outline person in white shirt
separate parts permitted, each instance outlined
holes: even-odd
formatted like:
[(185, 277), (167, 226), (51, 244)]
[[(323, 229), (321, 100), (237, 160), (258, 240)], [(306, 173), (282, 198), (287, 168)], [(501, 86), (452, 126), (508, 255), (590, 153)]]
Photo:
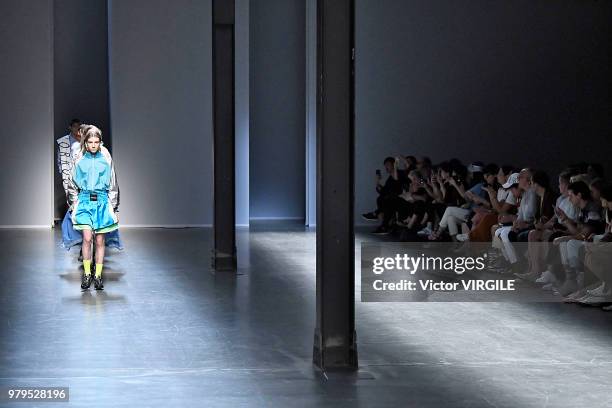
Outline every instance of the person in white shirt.
[(558, 288), (558, 292), (563, 296), (567, 296), (582, 289), (584, 281), (583, 258), (581, 251), (587, 241), (592, 240), (593, 235), (600, 234), (605, 230), (605, 223), (602, 219), (601, 214), (601, 201), (592, 201), (591, 192), (588, 185), (582, 181), (572, 182), (568, 187), (569, 193), (569, 197), (573, 204), (579, 207), (580, 211), (577, 222), (570, 221), (565, 214), (559, 214), (560, 219), (564, 221), (568, 229), (569, 235), (554, 239), (554, 244), (559, 246), (559, 250), (564, 270), (565, 279), (563, 285)]
[(538, 204), (538, 197), (534, 187), (532, 185), (532, 171), (528, 168), (524, 168), (518, 175), (518, 187), (521, 191), (521, 197), (518, 212), (511, 226), (502, 226), (495, 231), (495, 237), (493, 241), (493, 246), (500, 249), (505, 258), (511, 265), (511, 271), (515, 273), (520, 272), (518, 269), (518, 257), (511, 241), (517, 241), (517, 236), (522, 233), (526, 233), (533, 228)]
[[(68, 190), (75, 157), (81, 149), (80, 141), (81, 137), (79, 130), (81, 126), (81, 121), (75, 118), (71, 120), (68, 128), (69, 133), (61, 137), (56, 140), (57, 146), (57, 163), (59, 172), (61, 177), (66, 199), (68, 202)], [(82, 234), (74, 229), (71, 220), (71, 211), (67, 210), (62, 222), (62, 244), (64, 248), (68, 250), (72, 247), (82, 243)]]
[(567, 172), (562, 172), (558, 178), (558, 185), (560, 196), (556, 199), (554, 215), (547, 222), (536, 225), (536, 229), (531, 231), (529, 237), (529, 254), (530, 272), (536, 273), (540, 273), (535, 282), (546, 285), (555, 281), (555, 277), (549, 269), (546, 269), (546, 261), (551, 248), (550, 245), (555, 236), (563, 235), (567, 228), (562, 224), (559, 218), (559, 214), (563, 213), (571, 220), (575, 222), (579, 214), (579, 209), (570, 201), (568, 193), (568, 187), (570, 183), (571, 174)]

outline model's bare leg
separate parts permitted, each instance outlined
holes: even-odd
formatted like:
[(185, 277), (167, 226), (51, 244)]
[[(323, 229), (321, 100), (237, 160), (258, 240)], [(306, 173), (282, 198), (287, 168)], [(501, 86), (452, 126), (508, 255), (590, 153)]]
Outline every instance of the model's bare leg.
[(95, 239), (96, 247), (95, 251), (96, 259), (96, 264), (103, 264), (105, 249), (105, 234), (96, 234)]
[(102, 279), (102, 274), (104, 254), (105, 248), (104, 243), (105, 245), (105, 234), (96, 234), (95, 238), (96, 250), (96, 267), (94, 279), (94, 285), (96, 290), (99, 290), (103, 288)]
[(87, 260), (91, 261), (92, 257), (92, 248), (93, 232), (90, 230), (86, 229), (82, 231), (83, 235), (82, 246), (83, 261)]

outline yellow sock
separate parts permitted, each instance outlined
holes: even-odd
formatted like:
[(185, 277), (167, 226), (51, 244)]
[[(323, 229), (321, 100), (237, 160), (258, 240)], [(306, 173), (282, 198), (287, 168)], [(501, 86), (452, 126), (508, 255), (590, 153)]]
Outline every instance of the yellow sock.
[(95, 273), (95, 277), (99, 278), (102, 274), (103, 264), (96, 264)]
[(91, 266), (92, 260), (83, 259), (83, 263), (85, 274), (87, 276), (91, 274)]

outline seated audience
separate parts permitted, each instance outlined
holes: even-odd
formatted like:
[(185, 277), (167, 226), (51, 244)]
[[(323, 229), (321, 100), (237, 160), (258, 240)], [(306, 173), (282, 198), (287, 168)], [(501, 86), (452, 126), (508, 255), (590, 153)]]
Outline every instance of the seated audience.
[[(456, 241), (456, 237), (459, 231), (458, 228), (472, 216), (475, 209), (480, 205), (490, 208), (490, 202), (487, 200), (488, 194), (484, 187), (490, 184), (482, 180), (482, 169), (471, 164), (472, 168), (471, 176), (473, 180), (481, 180), (475, 184), (467, 192), (463, 184), (459, 185), (455, 178), (450, 179), (451, 186), (455, 188), (459, 194), (466, 202), (463, 206), (447, 206), (439, 223), (438, 229), (429, 236), (429, 240), (439, 240), (444, 232), (448, 229), (451, 240)], [(496, 166), (492, 166), (487, 169), (488, 180), (493, 184), (497, 170)]]
[[(513, 167), (505, 165), (499, 168), (496, 178), (497, 184), (485, 186), (490, 204), (490, 209), (481, 208), (476, 210), (476, 220), (472, 219), (473, 227), (467, 236), (459, 234), (456, 239), (461, 240), (465, 239), (471, 242), (491, 242), (491, 227), (499, 222), (499, 217), (516, 213), (517, 205), (516, 197), (510, 192), (510, 186), (514, 183), (506, 184), (513, 171)], [(517, 182), (518, 184), (518, 173), (516, 173)]]
[[(552, 290), (569, 302), (601, 307), (605, 310), (612, 310), (612, 246), (612, 185), (604, 180), (603, 166), (598, 163), (579, 163), (570, 165), (558, 178), (558, 194), (554, 191), (545, 172), (525, 168), (518, 173), (510, 166), (485, 165), (481, 162), (472, 162), (467, 168), (456, 158), (434, 166), (428, 157), (401, 156), (385, 158), (384, 164), (388, 177), (383, 185), (379, 171), (376, 179), (377, 209), (362, 216), (368, 220), (378, 220), (381, 224), (374, 233), (381, 234), (398, 233), (401, 241), (438, 240), (467, 241), (462, 247), (453, 249), (457, 253), (469, 248), (469, 242), (492, 242), (491, 260), (500, 259), (508, 265), (505, 272), (512, 272), (521, 279), (538, 284), (545, 290)], [(527, 242), (526, 260), (515, 247), (514, 242)]]
[[(532, 172), (529, 168), (525, 168), (519, 173), (518, 180), (518, 188), (520, 191), (520, 203), (516, 217), (507, 217), (506, 221), (495, 231), (493, 241), (495, 247), (499, 248), (510, 265), (508, 272), (516, 273), (521, 271), (522, 266), (519, 262), (518, 254), (516, 252), (512, 243), (516, 241), (527, 241), (529, 231), (534, 228), (535, 219), (538, 203), (537, 195), (532, 184)], [(512, 225), (504, 225), (511, 219), (512, 219)]]
[(554, 204), (556, 201), (556, 194), (552, 191), (548, 175), (544, 172), (540, 171), (536, 171), (532, 179), (534, 188), (539, 202), (537, 209), (534, 226), (535, 228), (528, 231), (528, 271), (516, 274), (519, 278), (534, 281), (539, 278), (542, 272), (541, 267), (541, 260), (539, 256), (538, 247), (544, 233), (553, 224), (549, 224), (554, 217)]
[(372, 212), (363, 214), (363, 218), (370, 221), (380, 221), (381, 223), (375, 232), (379, 234), (388, 234), (390, 231), (390, 222), (394, 214), (393, 212), (397, 197), (402, 193), (402, 185), (405, 179), (405, 172), (398, 168), (398, 160), (393, 157), (386, 157), (383, 163), (388, 176), (384, 184), (382, 184), (382, 177), (379, 170), (376, 174), (376, 190), (378, 194), (376, 210)]
[(579, 303), (594, 305), (608, 303), (612, 303), (612, 268), (609, 266), (612, 265), (612, 185), (606, 184), (601, 186), (600, 191), (600, 198), (606, 224), (605, 230), (603, 234), (597, 236), (593, 238), (594, 243), (590, 244), (585, 247), (585, 271), (588, 270), (599, 280), (593, 289), (586, 291), (586, 295), (578, 300)]
[(554, 239), (554, 244), (559, 246), (561, 260), (564, 270), (563, 283), (558, 289), (558, 293), (563, 296), (567, 296), (582, 288), (583, 280), (583, 273), (580, 251), (584, 244), (592, 235), (601, 233), (605, 227), (601, 215), (601, 203), (592, 201), (589, 185), (582, 181), (575, 181), (568, 186), (568, 192), (570, 201), (580, 209), (576, 223), (570, 220), (562, 211), (558, 215), (568, 228), (569, 235)]

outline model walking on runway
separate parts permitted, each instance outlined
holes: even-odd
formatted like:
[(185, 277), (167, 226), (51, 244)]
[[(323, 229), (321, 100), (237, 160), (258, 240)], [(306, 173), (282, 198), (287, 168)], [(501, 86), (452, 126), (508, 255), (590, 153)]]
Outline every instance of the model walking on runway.
[[(82, 231), (83, 235), (82, 249), (84, 270), (81, 281), (81, 289), (89, 289), (93, 278), (95, 289), (99, 290), (103, 288), (102, 274), (105, 246), (105, 234), (118, 229), (118, 219), (116, 213), (119, 203), (119, 190), (114, 165), (109, 151), (102, 145), (102, 133), (98, 127), (91, 125), (82, 125), (81, 132), (81, 149), (75, 160), (71, 175), (69, 190), (69, 199), (72, 212), (72, 222), (75, 229)], [(95, 274), (92, 279), (92, 245), (95, 235)]]

